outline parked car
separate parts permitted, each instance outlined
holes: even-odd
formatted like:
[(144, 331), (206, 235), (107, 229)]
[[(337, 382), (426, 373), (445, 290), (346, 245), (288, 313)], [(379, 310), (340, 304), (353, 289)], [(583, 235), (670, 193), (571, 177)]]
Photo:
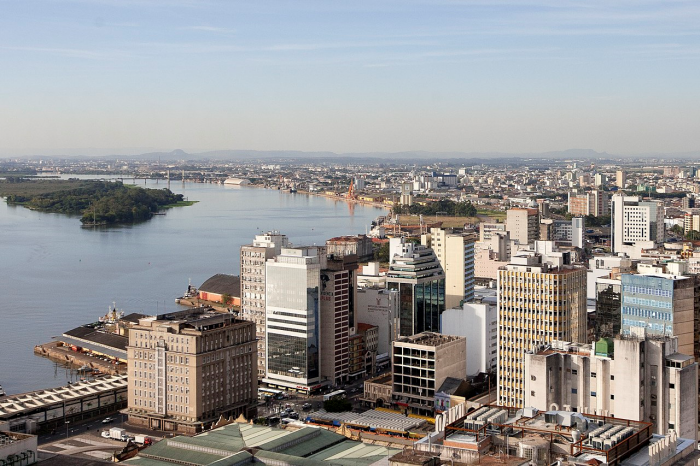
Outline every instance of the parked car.
[(295, 412), (291, 412), (290, 414), (289, 412), (289, 418), (297, 420), (299, 419), (299, 414)]
[(102, 431), (101, 433), (101, 437), (106, 438), (111, 438), (110, 432), (108, 431)]
[(302, 409), (304, 410), (308, 410), (312, 409), (312, 404), (307, 402), (302, 405)]

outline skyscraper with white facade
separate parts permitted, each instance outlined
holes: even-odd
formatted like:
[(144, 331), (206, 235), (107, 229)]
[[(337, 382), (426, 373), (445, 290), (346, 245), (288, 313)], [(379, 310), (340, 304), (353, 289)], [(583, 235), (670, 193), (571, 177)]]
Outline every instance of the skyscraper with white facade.
[(265, 323), (266, 335), (267, 358), (265, 382), (271, 385), (308, 393), (321, 387), (320, 324), (320, 294), (321, 286), (320, 273), (326, 266), (326, 247), (312, 247), (283, 248), (277, 256), (266, 262), (266, 319)]
[(432, 249), (435, 253), (445, 274), (445, 303), (446, 308), (458, 307), (462, 301), (467, 302), (474, 300), (475, 263), (475, 243), (477, 238), (475, 234), (459, 232), (438, 228), (431, 228), (430, 233), (422, 235), (421, 240), (422, 244)]
[(656, 247), (664, 241), (664, 211), (663, 204), (658, 201), (643, 201), (637, 196), (625, 196), (621, 194), (612, 195), (611, 229), (613, 253), (625, 252), (632, 258), (640, 258), (643, 249), (651, 249)]

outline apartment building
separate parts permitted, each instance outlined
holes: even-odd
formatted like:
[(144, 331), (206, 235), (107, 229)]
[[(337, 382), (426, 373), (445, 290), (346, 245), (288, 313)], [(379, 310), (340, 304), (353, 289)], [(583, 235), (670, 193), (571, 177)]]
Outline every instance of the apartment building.
[(437, 228), (431, 228), (430, 232), (421, 236), (421, 244), (433, 250), (445, 274), (445, 308), (459, 306), (462, 301), (468, 302), (474, 299), (475, 262), (475, 248), (476, 234), (470, 233), (456, 232), (452, 230)]
[(282, 247), (288, 247), (289, 243), (286, 235), (281, 234), (277, 231), (271, 231), (260, 235), (256, 235), (252, 244), (242, 246), (240, 252), (241, 311), (241, 318), (255, 322), (258, 345), (257, 353), (258, 357), (257, 378), (262, 379), (265, 375), (266, 349), (265, 326), (265, 279), (265, 262), (280, 253)]
[(550, 259), (547, 255), (530, 252), (519, 252), (505, 269), (499, 271), (498, 284), (498, 400), (501, 405), (523, 407), (523, 360), (525, 352), (555, 340), (564, 340), (585, 343), (587, 330), (586, 299), (586, 268), (565, 265), (556, 255)]
[(351, 273), (347, 270), (322, 270), (320, 277), (321, 288), (320, 297), (320, 313), (321, 345), (324, 349), (321, 353), (321, 377), (335, 385), (343, 384), (348, 376), (348, 350), (350, 328), (349, 324), (351, 281)]
[(250, 419), (257, 414), (257, 363), (255, 323), (235, 318), (232, 314), (216, 312), (209, 308), (195, 308), (141, 319), (129, 330), (128, 359), (128, 413), (130, 423), (162, 431), (197, 432), (222, 416), (235, 417), (242, 414)]
[(506, 219), (507, 230), (510, 234), (510, 238), (517, 241), (522, 245), (527, 245), (539, 239), (539, 225), (540, 221), (538, 208), (512, 208), (506, 211), (507, 218)]
[(607, 193), (596, 189), (588, 192), (579, 192), (575, 191), (569, 192), (568, 201), (568, 211), (573, 216), (594, 216), (596, 217), (610, 214), (610, 198)]
[(435, 394), (447, 377), (462, 379), (466, 378), (466, 339), (463, 337), (446, 335), (429, 332), (425, 332), (408, 337), (403, 337), (392, 343), (392, 369), (393, 379), (392, 396), (394, 404), (401, 408), (418, 414), (431, 415), (434, 407)]
[(441, 319), (441, 326), (452, 335), (465, 337), (467, 346), (467, 367), (466, 372), (468, 376), (475, 376), (481, 373), (495, 372), (497, 367), (498, 333), (498, 313), (495, 297), (485, 298), (479, 298), (458, 308), (446, 309), (443, 313)]
[(697, 440), (698, 378), (698, 368), (692, 357), (678, 352), (677, 338), (631, 336), (626, 338), (602, 339), (593, 345), (554, 341), (534, 352), (527, 353), (524, 360), (525, 376), (524, 381), (525, 405), (542, 410), (572, 410), (587, 414), (616, 417), (652, 423), (654, 433), (664, 435), (674, 429), (681, 437)]

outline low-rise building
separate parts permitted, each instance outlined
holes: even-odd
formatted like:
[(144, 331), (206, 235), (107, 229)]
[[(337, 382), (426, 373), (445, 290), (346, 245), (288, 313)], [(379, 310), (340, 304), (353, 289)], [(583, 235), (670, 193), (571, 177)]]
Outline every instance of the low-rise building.
[(392, 395), (393, 403), (403, 409), (421, 414), (432, 414), (436, 390), (440, 387), (447, 377), (462, 379), (466, 378), (466, 338), (429, 332), (425, 332), (408, 337), (403, 337), (393, 343), (392, 359), (393, 389)]

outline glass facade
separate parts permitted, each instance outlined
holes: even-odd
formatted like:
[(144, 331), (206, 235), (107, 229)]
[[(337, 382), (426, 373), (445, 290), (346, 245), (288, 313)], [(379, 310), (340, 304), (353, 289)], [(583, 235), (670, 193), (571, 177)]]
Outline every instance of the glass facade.
[(267, 310), (266, 314), (267, 344), (267, 372), (269, 379), (281, 375), (280, 380), (292, 381), (297, 378), (299, 384), (312, 383), (320, 378), (319, 343), (319, 265), (315, 263), (304, 263), (306, 258), (298, 258), (302, 264), (275, 263), (267, 265)]
[(620, 333), (622, 321), (621, 314), (621, 285), (610, 283), (596, 283), (596, 300), (595, 331), (595, 336), (596, 340), (602, 338), (613, 338)]
[(445, 287), (444, 278), (417, 284), (409, 283), (389, 283), (388, 288), (399, 290), (400, 306), (400, 335), (409, 336), (426, 331), (440, 332), (440, 317), (445, 308)]
[(621, 279), (622, 283), (622, 303), (621, 307), (622, 323), (622, 330), (624, 334), (630, 334), (632, 328), (645, 328), (647, 333), (654, 335), (673, 335), (673, 320), (674, 316), (673, 309), (674, 281), (659, 277), (639, 275), (623, 275)]

